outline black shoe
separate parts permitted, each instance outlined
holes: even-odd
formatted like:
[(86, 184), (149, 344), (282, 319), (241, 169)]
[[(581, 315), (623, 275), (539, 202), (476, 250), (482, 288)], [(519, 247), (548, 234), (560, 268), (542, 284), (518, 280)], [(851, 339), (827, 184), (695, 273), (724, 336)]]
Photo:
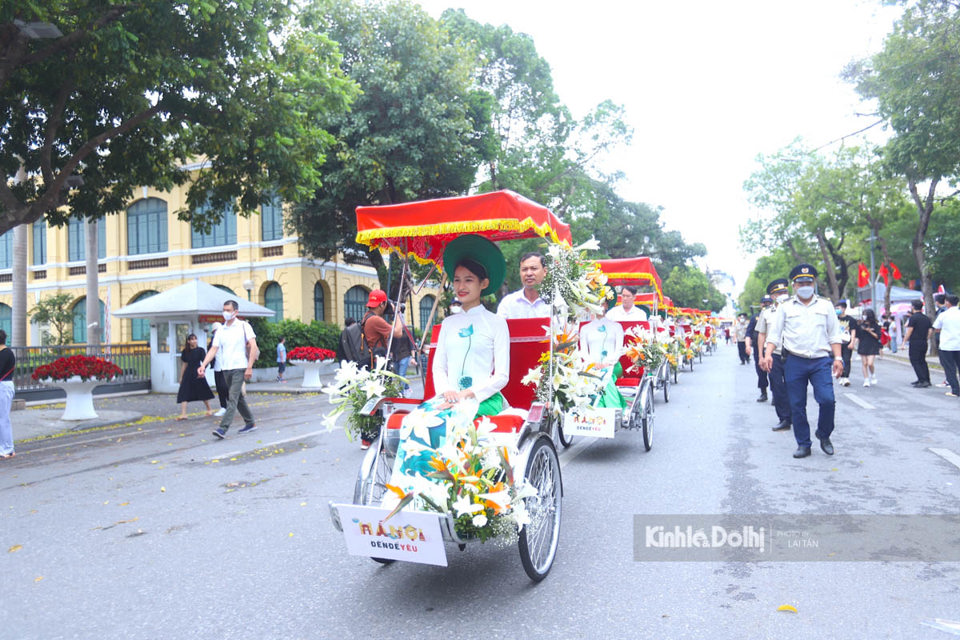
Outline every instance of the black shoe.
[(212, 434), (216, 438), (221, 440), (225, 438), (226, 432), (226, 430), (221, 427), (213, 431)]
[(760, 397), (757, 400), (758, 404), (760, 402), (767, 402), (768, 400), (768, 396), (766, 393), (762, 393)]
[(811, 448), (809, 447), (799, 446), (793, 455), (794, 458), (803, 458), (807, 457), (811, 455)]
[(834, 455), (834, 448), (829, 438), (820, 439), (820, 445), (823, 452), (830, 456)]
[(253, 431), (257, 428), (255, 424), (254, 423), (250, 423), (241, 428), (238, 433), (241, 434), (249, 433)]
[(931, 387), (931, 383), (928, 381), (924, 381), (914, 385), (917, 388), (927, 388)]
[(921, 382), (920, 380), (916, 380), (912, 382), (911, 381), (910, 385), (915, 387), (921, 384)]
[(771, 429), (774, 431), (782, 431), (791, 429), (791, 421), (788, 419), (782, 419), (776, 426)]

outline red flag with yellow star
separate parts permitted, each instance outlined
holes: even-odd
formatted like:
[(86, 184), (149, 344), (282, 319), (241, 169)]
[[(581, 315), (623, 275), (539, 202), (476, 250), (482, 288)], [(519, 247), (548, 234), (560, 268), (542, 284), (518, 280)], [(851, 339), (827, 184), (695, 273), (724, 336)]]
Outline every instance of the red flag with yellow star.
[(869, 286), (870, 273), (866, 266), (862, 263), (860, 263), (858, 269), (858, 280), (857, 282), (858, 288), (864, 288)]

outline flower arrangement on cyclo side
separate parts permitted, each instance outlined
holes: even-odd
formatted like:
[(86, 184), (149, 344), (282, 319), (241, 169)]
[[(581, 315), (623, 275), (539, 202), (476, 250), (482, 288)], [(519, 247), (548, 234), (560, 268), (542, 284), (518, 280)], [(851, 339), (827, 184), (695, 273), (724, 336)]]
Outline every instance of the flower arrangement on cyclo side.
[(343, 360), (335, 375), (334, 382), (321, 390), (330, 397), (330, 402), (334, 407), (324, 418), (324, 423), (329, 430), (333, 430), (340, 415), (349, 410), (345, 430), (350, 440), (364, 431), (375, 431), (382, 419), (378, 416), (361, 415), (361, 410), (370, 399), (381, 397), (399, 397), (406, 379), (388, 370), (388, 360), (378, 355), (375, 365), (372, 369), (359, 367), (355, 362)]
[(307, 346), (300, 346), (291, 350), (287, 355), (289, 361), (319, 362), (333, 360), (336, 356), (335, 352), (331, 350), (322, 348)]
[[(591, 372), (595, 365), (585, 363), (578, 348), (578, 336), (568, 327), (556, 329), (552, 338), (551, 349), (544, 352), (540, 358), (538, 366), (531, 368), (521, 381), (523, 384), (536, 387), (536, 397), (538, 401), (549, 405), (555, 414), (566, 412), (573, 408), (589, 405), (593, 399), (602, 389), (602, 375)], [(551, 402), (551, 388), (554, 396)]]
[(558, 316), (566, 318), (579, 318), (586, 312), (602, 315), (603, 311), (601, 304), (604, 300), (616, 298), (612, 288), (606, 286), (607, 277), (599, 268), (596, 262), (586, 257), (586, 251), (599, 250), (599, 243), (591, 237), (591, 240), (572, 248), (559, 244), (548, 244), (546, 259), (546, 274), (539, 288), (541, 298), (548, 304), (552, 303), (558, 311)]
[[(526, 509), (524, 499), (538, 495), (536, 489), (523, 478), (515, 474), (512, 461), (519, 457), (518, 448), (495, 443), (492, 434), (496, 426), (484, 416), (477, 424), (452, 425), (445, 444), (436, 449), (429, 449), (432, 454), (429, 465), (432, 470), (426, 477), (410, 477), (414, 487), (406, 493), (400, 488), (387, 483), (390, 492), (383, 502), (384, 507), (394, 507), (385, 521), (412, 502), (417, 509), (452, 515), (456, 534), (462, 539), (477, 539), (484, 542), (492, 538), (502, 539), (506, 543), (512, 543), (524, 526), (530, 523), (530, 515)], [(404, 428), (427, 430), (426, 424), (411, 423), (409, 415), (404, 422)], [(407, 447), (416, 446), (416, 442), (401, 435)], [(422, 433), (421, 438), (429, 443), (429, 435)]]
[(663, 338), (664, 334), (634, 326), (625, 331), (628, 343), (626, 354), (636, 367), (642, 367), (645, 375), (652, 375), (656, 374), (661, 364), (665, 359), (669, 361), (670, 349), (668, 339)]
[(94, 380), (108, 381), (123, 374), (122, 368), (113, 363), (95, 356), (74, 355), (57, 359), (47, 364), (37, 367), (32, 374), (32, 379), (39, 381), (64, 381), (77, 376), (83, 381)]

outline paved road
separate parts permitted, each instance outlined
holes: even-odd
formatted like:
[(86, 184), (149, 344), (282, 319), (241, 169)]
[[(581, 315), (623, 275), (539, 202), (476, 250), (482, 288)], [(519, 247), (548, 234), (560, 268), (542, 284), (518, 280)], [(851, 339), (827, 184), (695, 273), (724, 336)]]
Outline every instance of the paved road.
[[(945, 562), (633, 562), (633, 514), (960, 514), (960, 469), (946, 458), (960, 452), (957, 404), (937, 389), (914, 390), (909, 368), (886, 360), (880, 364), (880, 387), (839, 389), (835, 456), (792, 460), (795, 444), (789, 433), (772, 433), (773, 407), (756, 403), (752, 369), (738, 366), (734, 348), (723, 347), (680, 381), (667, 405), (659, 401), (654, 449), (644, 453), (638, 434), (620, 433), (613, 441), (581, 440), (561, 455), (565, 493), (560, 551), (552, 572), (544, 582), (533, 586), (522, 570), (516, 549), (474, 544), (462, 552), (448, 546), (449, 568), (396, 564), (385, 567), (347, 554), (327, 515), (326, 501), (349, 498), (362, 453), (340, 433), (322, 433), (318, 417), (328, 408), (322, 396), (271, 398), (256, 407), (260, 431), (213, 443), (206, 420), (155, 423), (29, 445), (0, 471), (0, 638), (351, 638), (355, 637), (622, 638), (933, 638), (950, 636), (924, 624), (938, 619), (960, 620), (960, 564)], [(776, 611), (784, 603), (796, 607), (797, 614)]]

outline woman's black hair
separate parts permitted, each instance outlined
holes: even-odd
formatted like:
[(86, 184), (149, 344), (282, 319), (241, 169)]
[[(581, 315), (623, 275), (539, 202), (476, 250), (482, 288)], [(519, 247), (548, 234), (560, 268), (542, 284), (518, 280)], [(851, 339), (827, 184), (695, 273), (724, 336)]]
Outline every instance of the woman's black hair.
[(5, 331), (1, 329), (0, 330), (0, 345), (5, 345), (6, 343), (7, 335)]
[(877, 318), (875, 312), (870, 308), (864, 310), (863, 314), (864, 316), (864, 320), (868, 323), (875, 325), (877, 325)]
[(490, 279), (484, 266), (475, 260), (468, 258), (461, 258), (456, 264), (455, 268), (464, 267), (480, 280)]

